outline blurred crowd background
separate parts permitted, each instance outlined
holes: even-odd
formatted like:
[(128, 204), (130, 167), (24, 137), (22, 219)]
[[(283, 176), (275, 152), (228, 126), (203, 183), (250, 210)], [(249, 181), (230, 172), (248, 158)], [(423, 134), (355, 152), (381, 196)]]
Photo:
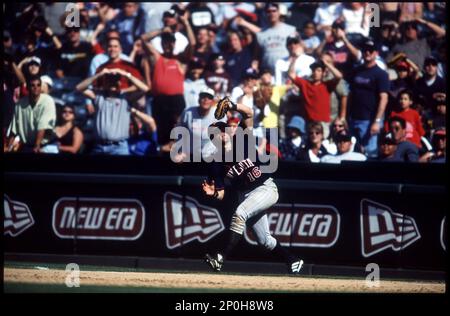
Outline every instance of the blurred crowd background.
[[(93, 2), (75, 3), (79, 14), (79, 21), (72, 15), (67, 3), (50, 2), (40, 3), (4, 2), (3, 39), (4, 58), (3, 71), (3, 126), (4, 150), (48, 154), (168, 155), (175, 142), (169, 135), (174, 126), (184, 126), (203, 140), (192, 149), (205, 152), (208, 147), (207, 127), (214, 122), (215, 103), (226, 96), (253, 109), (254, 134), (259, 140), (256, 150), (276, 155), (281, 159), (321, 163), (339, 163), (343, 161), (363, 161), (446, 162), (446, 2), (399, 2), (377, 3), (379, 12), (368, 3), (358, 2), (287, 2), (279, 3), (257, 2), (151, 2)], [(230, 112), (224, 120), (231, 128), (241, 124), (240, 114)], [(278, 140), (271, 139), (269, 129), (278, 129)], [(186, 155), (180, 151), (180, 161)]]

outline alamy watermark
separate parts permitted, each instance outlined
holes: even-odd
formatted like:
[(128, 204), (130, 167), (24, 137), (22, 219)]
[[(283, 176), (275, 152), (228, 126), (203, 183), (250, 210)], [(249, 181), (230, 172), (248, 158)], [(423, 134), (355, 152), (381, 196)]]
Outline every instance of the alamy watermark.
[(369, 18), (369, 27), (380, 27), (380, 8), (378, 4), (374, 3), (369, 3), (367, 6), (366, 10), (367, 10)]
[(80, 287), (80, 269), (78, 264), (74, 263), (69, 263), (68, 265), (67, 263), (65, 270), (67, 273), (66, 280), (65, 278), (65, 283), (67, 287)]
[(71, 28), (76, 27), (80, 27), (80, 11), (76, 4), (74, 3), (68, 3), (66, 6), (65, 11), (67, 14), (65, 21), (65, 26)]
[[(207, 129), (207, 135), (202, 135), (199, 133), (194, 133), (186, 127), (180, 126), (171, 129), (170, 138), (176, 141), (170, 150), (170, 156), (173, 162), (180, 162), (180, 153), (183, 153), (182, 162), (224, 162), (236, 163), (247, 158), (253, 162), (260, 161), (260, 169), (262, 173), (272, 173), (276, 171), (278, 167), (278, 157), (275, 153), (266, 152), (265, 148), (258, 151), (257, 149), (261, 144), (261, 138), (253, 136), (253, 129), (237, 127), (236, 128), (228, 127), (221, 131), (218, 127), (202, 127), (201, 120), (194, 120), (194, 126), (199, 130)], [(263, 135), (267, 136), (267, 141), (278, 149), (278, 128), (264, 130)], [(247, 152), (247, 157), (244, 156)]]
[(374, 263), (370, 263), (366, 265), (365, 271), (370, 273), (366, 276), (365, 283), (368, 288), (369, 287), (379, 287), (380, 285), (380, 268), (378, 264)]

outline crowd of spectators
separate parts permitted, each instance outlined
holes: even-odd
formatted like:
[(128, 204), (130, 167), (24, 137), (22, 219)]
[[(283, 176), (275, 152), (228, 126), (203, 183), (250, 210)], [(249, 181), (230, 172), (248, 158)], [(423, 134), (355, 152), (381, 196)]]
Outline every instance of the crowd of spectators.
[[(11, 3), (4, 4), (3, 125), (4, 152), (129, 155), (168, 155), (177, 142), (170, 134), (174, 127), (183, 126), (190, 130), (194, 151), (205, 152), (209, 150), (208, 125), (214, 122), (215, 102), (225, 96), (248, 107), (253, 114), (253, 132), (258, 140), (258, 152), (273, 151), (283, 160), (332, 163), (351, 161), (446, 162), (446, 36), (445, 2), (399, 2), (379, 3), (376, 11), (369, 3), (307, 2), (216, 2), (176, 3), (94, 2), (76, 3), (75, 10), (66, 3)], [(242, 118), (231, 110), (223, 120), (235, 128)], [(274, 140), (270, 129), (277, 129), (278, 139)], [(192, 136), (199, 136), (201, 142), (195, 143)], [(187, 155), (179, 151), (180, 162)]]

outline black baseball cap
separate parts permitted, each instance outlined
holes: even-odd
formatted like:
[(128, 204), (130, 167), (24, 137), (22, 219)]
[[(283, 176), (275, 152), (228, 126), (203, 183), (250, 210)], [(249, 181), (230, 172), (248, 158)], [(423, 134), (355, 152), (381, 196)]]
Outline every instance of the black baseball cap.
[(362, 45), (362, 50), (365, 51), (376, 51), (378, 50), (376, 45), (374, 41), (370, 39), (367, 39)]
[(346, 24), (344, 20), (343, 20), (338, 19), (334, 21), (332, 25), (332, 28), (336, 29), (339, 28), (343, 30), (345, 30), (346, 26)]
[(220, 53), (215, 53), (211, 54), (210, 60), (215, 60), (217, 59), (224, 60), (224, 56)]
[(438, 64), (438, 60), (433, 56), (430, 56), (426, 57), (424, 61), (424, 65), (426, 65), (431, 64), (436, 66)]
[(326, 68), (324, 63), (323, 62), (319, 60), (320, 61), (317, 61), (313, 63), (310, 65), (310, 69), (313, 70), (317, 68), (321, 68), (324, 69)]
[(257, 79), (259, 78), (259, 74), (254, 70), (251, 68), (250, 68), (246, 70), (242, 78), (245, 80), (246, 79)]
[(173, 9), (172, 9), (165, 11), (163, 14), (163, 18), (169, 17), (170, 18), (175, 18), (177, 16), (177, 12)]
[(396, 145), (396, 141), (393, 139), (392, 134), (388, 133), (384, 135), (380, 138), (380, 144)]
[(351, 141), (352, 136), (349, 134), (345, 132), (340, 132), (342, 133), (338, 133), (335, 137), (336, 143), (343, 142), (347, 142)]
[(203, 69), (205, 66), (202, 60), (196, 57), (193, 57), (189, 62), (189, 68), (192, 69)]
[(292, 44), (296, 44), (300, 43), (300, 38), (297, 36), (288, 36), (286, 40), (286, 44), (287, 46)]
[(271, 3), (267, 3), (265, 7), (265, 10), (268, 10), (272, 8), (277, 8), (275, 9), (279, 10), (279, 4), (274, 2), (269, 2)]

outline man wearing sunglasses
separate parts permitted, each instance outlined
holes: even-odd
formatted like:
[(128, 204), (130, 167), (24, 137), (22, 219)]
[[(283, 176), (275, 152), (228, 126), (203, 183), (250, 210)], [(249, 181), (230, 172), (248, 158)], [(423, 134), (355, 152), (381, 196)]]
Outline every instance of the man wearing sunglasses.
[(270, 26), (263, 31), (256, 33), (257, 41), (262, 51), (262, 68), (266, 68), (270, 69), (273, 75), (275, 68), (275, 64), (278, 59), (282, 59), (288, 57), (289, 53), (286, 45), (286, 41), (289, 36), (294, 37), (298, 35), (295, 27), (281, 21), (281, 17), (279, 4), (275, 3), (268, 3), (265, 8), (265, 12)]
[(82, 41), (80, 37), (80, 27), (66, 27), (66, 41), (58, 52), (59, 56), (56, 67), (57, 67), (56, 74), (58, 78), (70, 77), (87, 78), (90, 63), (93, 56), (93, 48), (91, 44), (85, 41)]
[[(391, 50), (386, 59), (389, 60), (397, 54), (403, 52), (420, 68), (424, 67), (424, 62), (427, 56), (431, 54), (430, 44), (437, 40), (442, 40), (446, 34), (445, 30), (436, 24), (419, 18), (414, 20), (405, 22), (400, 25), (402, 37), (402, 42), (396, 44)], [(421, 38), (419, 31), (419, 25), (423, 28), (429, 29), (432, 33), (426, 37)]]
[(371, 158), (377, 157), (378, 151), (378, 135), (383, 124), (384, 114), (388, 100), (389, 82), (388, 74), (377, 65), (376, 60), (378, 52), (373, 41), (369, 40), (363, 43), (362, 52), (364, 64), (355, 68), (349, 80), (350, 86), (349, 105), (350, 129), (352, 134), (356, 136), (359, 141), (364, 148), (366, 155)]
[[(15, 151), (19, 150), (25, 152), (31, 152), (38, 153), (41, 151), (41, 147), (47, 143), (55, 126), (56, 118), (56, 110), (54, 101), (52, 97), (41, 92), (42, 82), (39, 75), (30, 76), (27, 83), (28, 95), (20, 99), (15, 106), (14, 116), (8, 129), (9, 133), (8, 137), (8, 151)], [(17, 135), (20, 139), (19, 143), (17, 140)], [(20, 150), (18, 145), (21, 145)]]
[[(177, 126), (183, 126), (189, 130), (190, 142), (190, 152), (183, 152), (180, 150), (175, 158), (175, 162), (180, 162), (186, 158), (192, 161), (194, 157), (199, 157), (203, 154), (207, 156), (213, 153), (215, 149), (210, 140), (208, 133), (208, 127), (213, 123), (217, 121), (214, 116), (215, 108), (215, 93), (213, 89), (206, 87), (199, 93), (198, 106), (193, 106), (185, 109), (181, 115)], [(168, 145), (162, 146), (161, 150), (164, 152), (169, 151), (172, 146), (175, 142), (171, 141)], [(218, 121), (226, 122), (226, 117), (225, 117)], [(177, 146), (181, 144), (181, 140), (179, 140)], [(194, 139), (200, 141), (194, 141)]]

